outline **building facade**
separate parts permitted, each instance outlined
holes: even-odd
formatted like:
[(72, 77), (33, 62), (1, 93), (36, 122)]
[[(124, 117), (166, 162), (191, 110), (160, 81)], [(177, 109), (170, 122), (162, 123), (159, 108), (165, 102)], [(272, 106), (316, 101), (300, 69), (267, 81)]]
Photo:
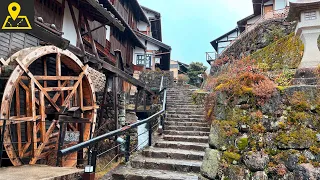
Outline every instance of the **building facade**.
[(236, 28), (235, 28), (219, 37), (212, 41), (211, 40), (211, 44), (215, 51), (208, 53), (206, 59), (209, 64), (219, 57), (222, 52), (243, 34), (249, 32), (253, 29), (260, 23), (270, 19), (285, 18), (288, 13), (289, 0), (252, 0), (253, 10), (253, 14), (250, 15), (238, 21)]
[(143, 10), (150, 23), (150, 25), (143, 21), (139, 21), (137, 25), (137, 29), (135, 32), (139, 39), (141, 43), (143, 43), (146, 48), (144, 49), (137, 46), (134, 50), (133, 64), (137, 66), (142, 66), (146, 69), (155, 70), (158, 68), (162, 70), (170, 70), (170, 63), (171, 47), (167, 45), (162, 42), (161, 14), (160, 13), (145, 7), (142, 7)]

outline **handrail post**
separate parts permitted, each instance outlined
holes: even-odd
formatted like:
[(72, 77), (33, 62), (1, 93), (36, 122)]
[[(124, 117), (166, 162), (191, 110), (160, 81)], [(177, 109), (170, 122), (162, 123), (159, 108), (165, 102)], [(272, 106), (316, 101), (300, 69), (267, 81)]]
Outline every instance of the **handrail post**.
[(97, 150), (92, 150), (91, 157), (91, 166), (93, 166), (93, 171), (95, 174), (96, 170), (96, 164), (97, 154)]
[(160, 92), (163, 88), (163, 82), (164, 84), (163, 80), (164, 82), (164, 76), (162, 76), (160, 86), (160, 90), (159, 90)]
[(129, 134), (126, 135), (125, 146), (125, 162), (128, 162), (130, 157), (130, 143), (131, 139)]
[[(59, 152), (61, 150), (62, 150), (64, 142), (65, 135), (65, 131), (66, 127), (64, 122), (63, 121), (59, 121), (60, 130), (59, 131), (59, 138), (58, 151)], [(56, 166), (61, 166), (62, 168), (63, 164), (62, 159), (63, 159), (63, 155), (61, 155), (58, 153), (58, 155), (57, 159)]]
[(3, 147), (4, 136), (6, 125), (6, 121), (7, 120), (3, 119), (2, 130), (0, 136), (1, 134), (0, 147), (1, 145), (0, 150), (0, 167), (2, 167), (2, 161)]
[(152, 146), (152, 137), (153, 131), (152, 126), (150, 121), (148, 124), (149, 128), (148, 126), (149, 130), (148, 132), (150, 133), (148, 133), (149, 135), (148, 145), (151, 146)]

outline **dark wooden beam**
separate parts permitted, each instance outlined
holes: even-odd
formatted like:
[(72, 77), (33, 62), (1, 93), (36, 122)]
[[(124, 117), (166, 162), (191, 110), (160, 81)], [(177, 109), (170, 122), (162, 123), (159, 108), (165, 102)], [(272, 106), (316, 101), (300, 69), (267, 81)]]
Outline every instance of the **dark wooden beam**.
[(82, 16), (84, 17), (85, 25), (86, 23), (86, 28), (87, 28), (90, 39), (93, 52), (97, 59), (100, 59), (98, 54), (96, 45), (94, 41), (94, 39), (92, 35), (92, 33), (88, 20), (86, 16)]
[[(70, 0), (67, 0), (67, 1), (69, 8), (72, 18), (75, 30), (77, 35), (77, 39), (80, 44), (80, 48), (85, 55), (85, 48), (83, 43), (82, 36), (81, 36), (78, 24), (76, 20), (76, 18), (73, 8), (72, 4)], [(80, 19), (79, 20), (80, 22)]]
[(64, 50), (68, 48), (69, 47), (70, 41), (67, 40), (58, 35), (53, 33), (45, 28), (35, 23), (32, 30), (29, 34), (30, 34), (46, 42), (50, 42), (51, 44), (56, 46)]

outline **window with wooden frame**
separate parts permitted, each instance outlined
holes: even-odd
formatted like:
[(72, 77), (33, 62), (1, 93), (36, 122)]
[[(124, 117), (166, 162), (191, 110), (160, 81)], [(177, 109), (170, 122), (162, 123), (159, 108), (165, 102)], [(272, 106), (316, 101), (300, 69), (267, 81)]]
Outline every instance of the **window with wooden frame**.
[(148, 68), (151, 68), (151, 58), (152, 58), (151, 54), (145, 54), (147, 55), (142, 54), (138, 54), (137, 57), (137, 61), (136, 61), (137, 63), (135, 64), (140, 65), (145, 65), (147, 69)]
[(313, 20), (317, 19), (316, 12), (317, 11), (311, 11), (309, 12), (305, 12), (305, 20)]

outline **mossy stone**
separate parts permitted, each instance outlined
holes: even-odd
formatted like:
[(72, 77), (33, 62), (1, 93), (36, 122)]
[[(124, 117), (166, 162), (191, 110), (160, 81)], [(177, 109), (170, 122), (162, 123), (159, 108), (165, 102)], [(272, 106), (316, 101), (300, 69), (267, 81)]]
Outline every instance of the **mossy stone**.
[(244, 136), (242, 137), (240, 137), (237, 141), (237, 143), (236, 143), (239, 150), (243, 150), (246, 149), (247, 145), (248, 147), (248, 137)]
[(218, 150), (214, 150), (214, 149), (207, 148), (205, 151), (205, 154), (203, 162), (201, 168), (201, 174), (205, 177), (210, 179), (214, 179), (217, 177), (218, 173), (219, 166), (221, 157), (220, 153)]

